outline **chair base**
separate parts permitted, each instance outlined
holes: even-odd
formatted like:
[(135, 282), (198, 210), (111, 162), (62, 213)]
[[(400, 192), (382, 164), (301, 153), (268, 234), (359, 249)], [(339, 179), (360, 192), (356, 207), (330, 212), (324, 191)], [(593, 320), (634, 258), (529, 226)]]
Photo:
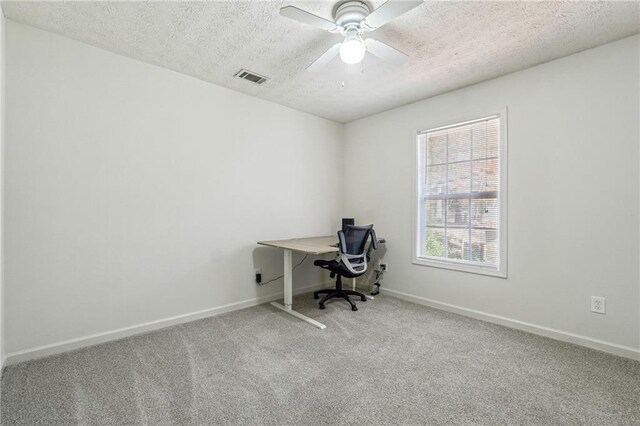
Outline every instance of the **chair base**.
[(336, 289), (325, 289), (314, 292), (314, 299), (319, 299), (319, 294), (326, 294), (326, 296), (321, 299), (319, 303), (319, 309), (325, 309), (324, 303), (330, 299), (335, 298), (341, 298), (347, 301), (351, 306), (351, 311), (357, 311), (358, 309), (355, 303), (350, 299), (349, 295), (359, 296), (364, 303), (367, 300), (365, 295), (359, 292), (350, 290), (344, 290), (338, 285)]

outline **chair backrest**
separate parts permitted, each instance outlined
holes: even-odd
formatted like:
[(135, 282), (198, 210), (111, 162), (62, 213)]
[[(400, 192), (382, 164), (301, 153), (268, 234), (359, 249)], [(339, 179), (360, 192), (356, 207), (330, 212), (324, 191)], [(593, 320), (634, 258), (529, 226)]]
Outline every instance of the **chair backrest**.
[[(366, 271), (369, 254), (368, 251), (372, 249), (377, 249), (377, 241), (375, 232), (372, 225), (363, 226), (347, 225), (344, 230), (338, 231), (340, 256), (341, 261), (344, 265), (351, 273), (361, 275)], [(371, 236), (371, 243), (367, 251), (367, 241)]]

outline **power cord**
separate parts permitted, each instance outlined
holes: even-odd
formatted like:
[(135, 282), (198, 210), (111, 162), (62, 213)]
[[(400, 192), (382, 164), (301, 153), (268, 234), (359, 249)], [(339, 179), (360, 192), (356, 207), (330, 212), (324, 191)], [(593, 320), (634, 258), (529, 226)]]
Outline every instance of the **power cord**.
[[(275, 281), (284, 277), (284, 275), (280, 275), (268, 281), (262, 282), (257, 285), (262, 286)], [(307, 259), (308, 255), (306, 253), (302, 260), (298, 263), (292, 268), (292, 273), (297, 268)]]

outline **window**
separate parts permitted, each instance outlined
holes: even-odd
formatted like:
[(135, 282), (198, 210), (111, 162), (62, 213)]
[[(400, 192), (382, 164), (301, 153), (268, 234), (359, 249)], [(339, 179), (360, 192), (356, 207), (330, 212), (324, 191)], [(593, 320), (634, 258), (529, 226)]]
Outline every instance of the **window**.
[(506, 277), (506, 157), (505, 124), (505, 112), (478, 119), (419, 132), (417, 139), (417, 168), (416, 215), (414, 263), (445, 268)]

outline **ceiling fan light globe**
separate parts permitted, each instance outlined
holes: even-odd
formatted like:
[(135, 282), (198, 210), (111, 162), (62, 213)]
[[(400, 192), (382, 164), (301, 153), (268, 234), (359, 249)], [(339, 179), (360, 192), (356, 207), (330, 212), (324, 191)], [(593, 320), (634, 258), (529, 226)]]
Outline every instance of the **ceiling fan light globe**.
[(342, 61), (348, 64), (356, 64), (362, 61), (365, 55), (366, 51), (366, 47), (362, 40), (358, 39), (350, 39), (343, 42), (340, 48), (340, 56)]

